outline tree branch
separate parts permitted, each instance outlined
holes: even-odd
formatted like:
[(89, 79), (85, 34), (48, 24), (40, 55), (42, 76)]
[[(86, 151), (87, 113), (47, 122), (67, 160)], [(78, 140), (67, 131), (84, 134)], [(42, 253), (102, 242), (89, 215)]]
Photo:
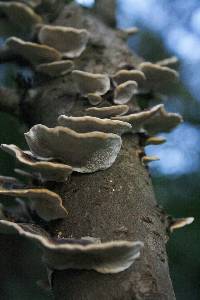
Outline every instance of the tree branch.
[[(134, 299), (156, 300), (175, 299), (169, 273), (165, 245), (166, 239), (166, 217), (158, 208), (155, 200), (150, 177), (147, 171), (141, 163), (137, 154), (140, 149), (138, 135), (128, 135), (123, 138), (123, 147), (115, 163), (110, 169), (92, 174), (72, 174), (67, 184), (49, 184), (49, 188), (59, 193), (62, 197), (69, 214), (67, 218), (61, 221), (50, 222), (49, 229), (53, 237), (57, 237), (58, 233), (63, 237), (80, 238), (86, 236), (91, 236), (99, 238), (104, 241), (124, 239), (129, 240), (139, 240), (144, 242), (144, 249), (139, 259), (127, 270), (117, 274), (105, 275), (92, 271), (79, 271), (75, 270), (55, 271), (52, 278), (53, 292), (56, 299), (68, 300), (79, 299), (89, 300), (98, 299), (106, 300), (115, 299), (129, 300)], [(58, 25), (71, 26), (88, 29), (91, 34), (90, 42), (85, 52), (75, 61), (77, 69), (93, 72), (114, 74), (121, 64), (132, 65), (137, 65), (141, 60), (138, 56), (130, 52), (123, 40), (118, 37), (117, 33), (95, 17), (91, 15), (74, 5), (70, 5), (63, 10), (55, 22)], [(46, 81), (38, 79), (37, 86), (32, 90), (28, 91), (21, 107), (24, 118), (29, 126), (36, 123), (41, 123), (53, 127), (56, 123), (56, 119), (60, 114), (77, 115), (83, 115), (85, 109), (89, 106), (86, 100), (77, 97), (77, 93), (70, 75), (63, 77)]]

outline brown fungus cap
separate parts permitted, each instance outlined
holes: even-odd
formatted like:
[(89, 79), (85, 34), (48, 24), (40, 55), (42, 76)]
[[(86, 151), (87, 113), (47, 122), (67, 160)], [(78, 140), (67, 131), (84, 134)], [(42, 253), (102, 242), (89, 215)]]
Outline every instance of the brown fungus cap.
[(91, 105), (96, 105), (100, 104), (103, 100), (103, 99), (100, 95), (93, 93), (91, 93), (87, 95), (88, 100)]
[(82, 71), (78, 70), (73, 70), (72, 75), (76, 84), (79, 93), (83, 96), (87, 97), (87, 95), (93, 93), (100, 96), (106, 94), (110, 89), (110, 79), (108, 75), (104, 74), (95, 74)]
[(0, 232), (6, 234), (17, 234), (30, 240), (43, 249), (43, 259), (49, 268), (57, 270), (76, 269), (94, 270), (98, 272), (106, 274), (119, 273), (129, 268), (140, 255), (141, 248), (143, 247), (143, 243), (138, 241), (134, 242), (126, 241), (115, 241), (100, 243), (86, 243), (82, 240), (65, 239), (64, 241), (60, 240), (52, 240), (42, 234), (34, 233), (33, 228), (29, 229), (29, 226), (25, 226), (24, 224), (19, 224), (1, 219), (0, 224)]
[(121, 121), (117, 120), (103, 119), (98, 118), (89, 116), (79, 117), (70, 117), (63, 115), (62, 115), (58, 117), (58, 124), (62, 126), (67, 127), (80, 133), (98, 131), (106, 133), (112, 133), (116, 134), (121, 135), (127, 132), (131, 131), (132, 126), (128, 123)]
[(57, 219), (64, 218), (67, 216), (67, 212), (63, 205), (62, 204), (62, 200), (59, 195), (47, 189), (42, 189), (38, 188), (36, 189), (0, 189), (0, 195), (5, 195), (9, 196), (16, 197), (28, 198), (30, 202), (30, 206), (38, 215), (38, 216), (46, 221), (49, 221)]
[(176, 65), (178, 62), (178, 58), (176, 56), (172, 56), (172, 57), (167, 58), (156, 62), (156, 64), (160, 65), (161, 66), (167, 67), (172, 65)]
[(170, 231), (173, 232), (174, 230), (182, 228), (193, 223), (194, 219), (194, 217), (189, 217), (185, 218), (181, 218), (173, 219), (171, 222), (170, 227)]
[(149, 90), (157, 91), (159, 92), (163, 92), (167, 91), (167, 90), (172, 83), (176, 82), (179, 76), (177, 72), (174, 70), (170, 68), (148, 62), (144, 62), (139, 65), (139, 70), (140, 70), (145, 74), (146, 80), (144, 83), (144, 89)]
[(144, 111), (127, 115), (123, 116), (112, 117), (112, 119), (115, 119), (130, 123), (131, 124), (133, 128), (132, 131), (135, 132), (139, 132), (143, 129), (145, 124), (155, 115), (160, 111), (163, 106), (162, 104), (158, 105), (157, 105), (146, 111)]
[(145, 123), (144, 127), (148, 132), (150, 134), (156, 134), (160, 132), (168, 132), (176, 127), (181, 123), (183, 122), (182, 116), (180, 114), (167, 112), (164, 107), (165, 106), (161, 106), (160, 110), (158, 110), (156, 114), (154, 114), (152, 118), (151, 118)]
[(144, 82), (146, 78), (143, 72), (138, 70), (128, 70), (124, 69), (126, 70), (120, 70), (112, 77), (114, 80), (118, 85), (126, 82), (127, 81), (136, 81), (139, 87), (144, 85)]
[(40, 176), (42, 180), (47, 181), (52, 181), (61, 182), (66, 181), (66, 180), (72, 172), (73, 171), (72, 167), (64, 164), (46, 161), (41, 161), (36, 158), (30, 153), (26, 153), (19, 148), (15, 145), (10, 145), (2, 144), (1, 147), (2, 150), (10, 154), (15, 157), (18, 161), (33, 172)]
[(8, 18), (10, 22), (17, 26), (20, 26), (25, 28), (33, 26), (38, 23), (42, 23), (42, 19), (39, 15), (34, 12), (32, 8), (23, 3), (20, 3), (16, 1), (0, 1), (0, 14), (2, 13)]
[(85, 49), (89, 38), (89, 34), (87, 30), (85, 29), (76, 29), (76, 28), (60, 26), (44, 25), (40, 30), (38, 36), (40, 42), (49, 46), (54, 47), (60, 52), (62, 53), (63, 57), (72, 58), (79, 57), (81, 54)]
[(127, 113), (129, 109), (129, 106), (127, 105), (113, 105), (115, 106), (101, 107), (94, 107), (88, 108), (86, 109), (86, 113), (87, 115), (102, 118), (109, 118), (117, 116), (119, 116), (123, 115)]
[(23, 41), (24, 40), (15, 37), (11, 37), (6, 40), (5, 46), (9, 49), (8, 50), (12, 51), (17, 55), (21, 56), (32, 64), (38, 64), (51, 62), (56, 61), (61, 59), (61, 55), (58, 51), (53, 48), (35, 43)]
[(108, 169), (114, 162), (120, 150), (122, 142), (121, 137), (115, 134), (99, 132), (79, 133), (70, 129), (59, 126), (54, 128), (49, 128), (43, 125), (39, 124), (32, 127), (29, 132), (25, 133), (26, 140), (31, 150), (35, 155), (46, 158), (51, 157), (62, 161), (71, 166), (75, 171), (83, 173), (91, 173), (100, 170)]
[(152, 162), (160, 160), (160, 158), (156, 156), (143, 156), (141, 160), (142, 164), (145, 165), (146, 165)]
[(166, 138), (159, 136), (153, 136), (148, 138), (147, 138), (145, 142), (145, 144), (146, 146), (151, 145), (158, 145), (162, 144), (166, 142)]
[(60, 60), (62, 61), (57, 61), (49, 63), (39, 64), (41, 65), (36, 66), (36, 71), (47, 75), (51, 77), (56, 77), (63, 76), (69, 73), (74, 69), (74, 65), (73, 61), (69, 60)]
[(133, 81), (127, 81), (117, 86), (114, 92), (114, 103), (117, 104), (125, 104), (129, 102), (132, 98), (135, 93), (136, 93), (138, 85), (137, 86), (137, 82)]

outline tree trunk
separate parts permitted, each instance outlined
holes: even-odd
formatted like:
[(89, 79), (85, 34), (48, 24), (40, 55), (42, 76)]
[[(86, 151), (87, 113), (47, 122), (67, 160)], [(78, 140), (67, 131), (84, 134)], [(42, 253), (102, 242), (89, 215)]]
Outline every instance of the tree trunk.
[[(175, 298), (169, 274), (165, 245), (167, 238), (165, 216), (156, 203), (148, 170), (143, 167), (137, 154), (140, 149), (138, 135), (126, 135), (123, 139), (123, 145), (120, 153), (116, 161), (110, 169), (92, 174), (72, 174), (66, 184), (50, 184), (49, 188), (55, 191), (62, 196), (65, 206), (69, 212), (68, 217), (61, 221), (51, 222), (49, 229), (53, 236), (60, 234), (64, 237), (80, 238), (84, 236), (91, 236), (100, 238), (105, 241), (124, 239), (133, 241), (139, 240), (144, 242), (144, 248), (139, 259), (127, 270), (117, 274), (105, 275), (92, 271), (79, 271), (75, 270), (55, 271), (52, 278), (53, 291), (55, 299), (64, 300), (80, 299), (89, 300), (99, 299), (104, 300), (116, 299), (171, 300)], [(74, 5), (70, 5), (64, 9), (56, 20), (54, 24), (88, 29), (91, 34), (90, 42), (85, 52), (75, 61), (76, 69), (97, 73), (105, 72), (111, 74), (115, 73), (120, 64), (136, 65), (142, 60), (128, 49), (124, 41), (119, 38), (116, 31), (108, 27), (94, 16)], [(48, 81), (40, 79), (32, 90), (27, 92), (21, 101), (20, 108), (26, 123), (30, 126), (37, 123), (41, 123), (53, 127), (56, 123), (56, 119), (60, 114), (77, 115), (83, 114), (88, 105), (87, 101), (82, 99), (77, 96), (71, 77), (68, 75), (64, 77)]]

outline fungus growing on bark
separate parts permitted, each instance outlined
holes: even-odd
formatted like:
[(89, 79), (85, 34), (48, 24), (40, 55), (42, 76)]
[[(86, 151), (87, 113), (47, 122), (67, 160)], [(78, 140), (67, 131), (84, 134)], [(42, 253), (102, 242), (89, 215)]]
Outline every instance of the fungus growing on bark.
[(175, 113), (168, 113), (164, 108), (164, 104), (159, 104), (161, 105), (157, 105), (146, 111), (139, 112), (124, 116), (112, 117), (112, 119), (115, 119), (130, 123), (133, 127), (132, 131), (135, 132), (139, 132), (143, 129), (144, 129), (151, 135), (156, 134), (160, 132), (167, 132), (174, 128), (182, 122), (182, 118), (179, 114)]
[(57, 61), (49, 63), (44, 63), (37, 66), (36, 67), (36, 71), (40, 72), (41, 73), (45, 74), (51, 77), (56, 77), (63, 76), (69, 73), (74, 69), (74, 65), (73, 61), (69, 60), (60, 60), (62, 61)]
[(127, 81), (136, 81), (138, 85), (138, 87), (142, 87), (144, 84), (145, 78), (146, 80), (144, 73), (142, 71), (136, 70), (120, 70), (112, 77), (114, 80), (118, 85), (123, 83)]
[(129, 106), (127, 105), (113, 105), (115, 106), (101, 107), (94, 107), (88, 108), (86, 109), (86, 113), (87, 115), (102, 118), (109, 118), (117, 116), (119, 116), (123, 115), (127, 113), (129, 109)]
[(144, 62), (139, 65), (139, 70), (140, 70), (145, 74), (146, 80), (144, 83), (144, 89), (149, 90), (157, 91), (161, 92), (165, 92), (169, 86), (171, 84), (177, 81), (178, 77), (178, 73), (174, 70), (170, 68), (148, 62)]
[(20, 3), (16, 1), (0, 1), (0, 14), (2, 14), (6, 16), (10, 22), (16, 26), (19, 26), (24, 28), (25, 29), (29, 28), (33, 26), (38, 23), (42, 23), (42, 19), (39, 15), (34, 12), (32, 8), (23, 3)]
[(157, 105), (146, 111), (144, 111), (127, 115), (123, 116), (120, 116), (112, 117), (112, 119), (119, 120), (130, 123), (133, 127), (133, 132), (140, 132), (143, 128), (146, 123), (155, 115), (160, 111), (163, 106), (162, 104), (158, 105)]
[[(128, 135), (124, 140), (124, 145), (120, 158), (113, 167), (102, 174), (74, 175), (68, 182), (70, 186), (64, 185), (55, 185), (56, 189), (62, 189), (66, 201), (70, 198), (70, 217), (60, 222), (52, 222), (46, 226), (54, 238), (37, 231), (33, 230), (33, 225), (0, 222), (0, 232), (15, 232), (34, 241), (44, 250), (44, 258), (48, 266), (57, 269), (72, 268), (94, 270), (105, 273), (113, 273), (122, 271), (129, 267), (139, 253), (142, 243), (126, 241), (116, 241), (96, 244), (94, 238), (89, 242), (85, 240), (55, 238), (68, 235), (73, 236), (92, 235), (95, 231), (104, 241), (121, 238), (124, 234), (129, 241), (134, 234), (144, 239), (146, 247), (144, 255), (136, 267), (118, 276), (99, 276), (94, 272), (80, 272), (70, 271), (73, 276), (72, 280), (74, 285), (69, 293), (68, 298), (117, 299), (120, 293), (121, 299), (138, 297), (142, 299), (147, 297), (154, 298), (168, 297), (174, 299), (168, 272), (164, 245), (165, 237), (165, 224), (161, 225), (160, 221), (164, 216), (156, 207), (149, 180), (142, 167), (138, 162), (134, 153), (139, 149), (138, 136)], [(83, 110), (86, 106), (80, 97), (76, 97), (75, 82), (81, 96), (88, 97), (89, 102), (94, 105), (101, 103), (102, 99), (110, 103), (117, 81), (113, 78), (111, 88), (109, 76), (105, 75), (88, 73), (83, 71), (100, 72), (107, 69), (111, 75), (124, 62), (124, 68), (133, 68), (142, 60), (131, 54), (113, 29), (109, 29), (94, 16), (84, 16), (74, 8), (67, 7), (57, 19), (55, 24), (67, 24), (74, 25), (80, 28), (86, 27), (91, 28), (91, 44), (87, 51), (77, 60), (77, 66), (83, 70), (73, 72), (73, 83), (69, 78), (51, 80), (50, 85), (45, 81), (36, 81), (29, 91), (24, 87), (22, 91), (25, 107), (20, 105), (26, 118), (30, 117), (29, 124), (39, 122), (50, 124), (55, 121), (55, 117), (61, 113), (76, 115), (90, 114), (97, 117), (112, 118), (123, 123), (130, 122), (129, 128), (133, 125), (133, 132), (147, 130), (146, 124), (160, 131), (159, 125), (163, 121), (160, 111), (163, 106), (157, 106), (144, 112), (123, 116), (129, 121), (118, 119), (128, 112), (129, 107), (125, 105), (120, 105)], [(59, 127), (51, 128), (41, 125), (36, 125), (26, 134), (26, 138), (32, 152), (23, 152), (39, 162), (60, 164), (62, 160), (79, 172), (93, 172), (110, 167), (115, 160), (121, 147), (121, 136), (111, 133), (105, 133), (101, 131), (79, 133), (68, 128)], [(55, 272), (54, 291), (56, 297), (61, 298), (60, 293), (66, 292), (70, 284), (66, 286), (65, 275), (60, 277), (59, 272)], [(161, 83), (146, 82), (144, 73), (139, 70), (132, 70), (131, 74), (138, 78), (139, 89), (152, 87)], [(52, 55), (50, 60), (44, 61), (39, 56), (45, 54), (40, 50), (33, 64), (43, 64), (61, 60), (62, 54), (57, 50), (58, 55)], [(54, 211), (48, 207), (60, 201), (39, 201), (38, 194), (33, 205), (43, 205), (49, 209), (48, 219)], [(57, 43), (58, 34), (54, 39), (53, 47), (72, 46), (64, 41)], [(44, 0), (45, 4), (52, 3), (50, 11), (57, 7), (58, 0)], [(140, 220), (145, 213), (147, 221), (152, 226), (141, 226)], [(14, 196), (16, 189), (11, 181), (11, 185), (7, 188)], [(22, 56), (30, 61), (26, 55), (29, 50), (24, 49)], [(130, 112), (135, 111), (134, 103), (130, 103)], [(144, 162), (150, 161), (149, 157), (144, 158)], [(29, 107), (35, 107), (30, 113)], [(38, 27), (37, 32), (44, 30)], [(79, 296), (75, 297), (78, 289)], [(14, 45), (12, 51), (16, 53)], [(68, 47), (65, 52), (70, 53)], [(50, 157), (56, 160), (49, 161)], [(146, 284), (147, 278), (150, 285)], [(124, 80), (123, 84), (130, 80)], [(35, 179), (32, 184), (37, 183)]]
[(158, 111), (154, 114), (152, 118), (151, 118), (145, 123), (144, 127), (148, 132), (148, 133), (152, 135), (161, 132), (167, 132), (173, 129), (183, 122), (183, 119), (181, 115), (176, 113), (171, 113), (166, 111), (163, 105), (162, 105)]
[(109, 91), (110, 87), (110, 80), (108, 75), (104, 74), (95, 74), (82, 71), (78, 70), (74, 70), (72, 73), (73, 76), (79, 93), (83, 96), (87, 97), (88, 94), (95, 94), (100, 96), (105, 94)]
[(166, 67), (177, 64), (178, 62), (178, 58), (176, 56), (172, 56), (172, 57), (167, 58), (156, 62), (157, 65), (158, 63), (158, 65)]
[(87, 95), (88, 100), (91, 105), (96, 105), (100, 104), (103, 100), (103, 99), (100, 95), (93, 93), (91, 93)]
[(40, 30), (38, 36), (40, 42), (47, 45), (55, 48), (60, 52), (61, 52), (63, 57), (70, 58), (74, 58), (80, 56), (81, 54), (85, 49), (89, 38), (89, 34), (87, 30), (83, 29), (79, 29), (70, 27), (46, 25), (44, 25)]
[(6, 40), (5, 47), (16, 55), (18, 55), (22, 57), (28, 61), (32, 64), (38, 64), (51, 62), (60, 60), (61, 58), (61, 54), (56, 50), (55, 49), (45, 45), (42, 45), (35, 43), (23, 41), (24, 40), (15, 37), (11, 37)]
[(26, 167), (30, 169), (30, 171), (34, 172), (36, 176), (40, 178), (45, 181), (51, 181), (64, 182), (72, 172), (73, 171), (72, 167), (67, 165), (55, 162), (45, 161), (43, 161), (39, 160), (35, 157), (29, 152), (28, 153), (23, 151), (18, 147), (15, 145), (11, 145), (1, 144), (1, 149), (15, 157), (18, 161)]
[(128, 39), (129, 37), (134, 35), (139, 32), (139, 28), (135, 27), (131, 27), (127, 28), (124, 28), (119, 30), (118, 33), (119, 36), (124, 39)]
[(62, 239), (55, 240), (34, 232), (34, 228), (30, 228), (24, 224), (19, 224), (1, 219), (0, 224), (0, 232), (6, 234), (16, 234), (26, 238), (32, 241), (40, 247), (43, 251), (43, 261), (47, 264), (48, 268), (55, 270), (76, 269), (94, 270), (98, 272), (106, 274), (109, 273), (116, 273), (121, 272), (129, 268), (140, 255), (140, 251), (143, 246), (143, 242), (117, 241), (98, 243), (92, 243), (90, 242), (84, 243), (84, 240)]
[(66, 217), (67, 216), (67, 212), (63, 205), (62, 204), (62, 200), (59, 195), (47, 189), (36, 188), (32, 189), (7, 189), (1, 188), (0, 191), (0, 195), (3, 195), (22, 198), (28, 198), (30, 203), (29, 204), (31, 209), (36, 212), (38, 216), (46, 221), (49, 221)]
[(151, 162), (160, 160), (160, 158), (156, 156), (143, 156), (141, 160), (142, 164), (145, 165), (149, 164)]
[(60, 115), (62, 116), (59, 116), (58, 121), (59, 125), (69, 128), (76, 131), (77, 132), (81, 133), (98, 131), (106, 133), (112, 133), (120, 135), (130, 131), (132, 127), (129, 123), (117, 120), (103, 119), (98, 118), (90, 116), (78, 117), (69, 117), (64, 115)]
[(120, 136), (110, 133), (96, 132), (82, 133), (78, 133), (68, 128), (61, 127), (49, 128), (40, 124), (32, 127), (29, 132), (25, 133), (26, 140), (32, 152), (40, 157), (47, 158), (51, 157), (62, 161), (73, 167), (73, 170), (83, 173), (88, 173), (109, 168), (114, 162), (120, 150), (122, 142)]
[(184, 218), (172, 219), (170, 226), (170, 231), (173, 232), (174, 230), (182, 228), (193, 223), (194, 219), (194, 217), (186, 217), (188, 218)]
[(125, 104), (130, 101), (134, 94), (136, 93), (138, 85), (137, 86), (137, 82), (133, 81), (127, 81), (117, 86), (114, 92), (114, 103), (117, 104)]
[(145, 144), (146, 146), (151, 145), (158, 145), (162, 144), (166, 142), (166, 138), (162, 137), (152, 136), (154, 137), (150, 137), (146, 139)]

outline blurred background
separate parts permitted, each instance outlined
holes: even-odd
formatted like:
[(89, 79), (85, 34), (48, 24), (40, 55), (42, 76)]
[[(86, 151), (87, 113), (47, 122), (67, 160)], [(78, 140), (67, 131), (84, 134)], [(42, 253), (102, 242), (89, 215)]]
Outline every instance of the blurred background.
[[(155, 62), (174, 55), (179, 58), (180, 82), (174, 90), (169, 91), (169, 96), (163, 100), (166, 107), (169, 111), (178, 112), (183, 115), (185, 122), (169, 134), (161, 134), (167, 138), (167, 143), (156, 147), (150, 146), (146, 147), (147, 154), (160, 156), (160, 161), (152, 163), (150, 167), (154, 188), (158, 202), (165, 208), (168, 213), (175, 217), (195, 216), (195, 220), (193, 224), (174, 233), (167, 245), (169, 258), (170, 272), (176, 294), (177, 300), (200, 300), (200, 259), (199, 255), (200, 243), (200, 158), (200, 62), (200, 0), (117, 0), (117, 27), (122, 28), (136, 26), (140, 28), (140, 33), (128, 40), (129, 46), (137, 53), (148, 61)], [(46, 276), (45, 271), (38, 263), (40, 256), (36, 248), (25, 243), (23, 252), (21, 246), (13, 251), (11, 242), (7, 239), (8, 249), (1, 257), (3, 265), (7, 270), (6, 274), (0, 273), (0, 300), (52, 299), (49, 294), (45, 294), (36, 286), (35, 282)], [(0, 143), (14, 143), (20, 146), (24, 147), (24, 140), (23, 136), (24, 128), (23, 124), (19, 124), (17, 120), (4, 113), (0, 113), (0, 122), (1, 126), (0, 137)], [(21, 74), (31, 80), (31, 71), (25, 68), (19, 68), (14, 64), (1, 64), (0, 69), (0, 86), (14, 87), (17, 74)], [(12, 176), (12, 170), (14, 166), (14, 160), (0, 151), (0, 164), (1, 174)], [(11, 29), (6, 28), (7, 34), (2, 26), (0, 27), (1, 45)], [(76, 0), (83, 6), (90, 7), (94, 4), (94, 0)], [(18, 258), (13, 268), (13, 261), (6, 261), (5, 257), (8, 252)], [(159, 103), (155, 98), (151, 104)], [(16, 238), (15, 245), (19, 242)], [(20, 271), (22, 275), (19, 277)]]

